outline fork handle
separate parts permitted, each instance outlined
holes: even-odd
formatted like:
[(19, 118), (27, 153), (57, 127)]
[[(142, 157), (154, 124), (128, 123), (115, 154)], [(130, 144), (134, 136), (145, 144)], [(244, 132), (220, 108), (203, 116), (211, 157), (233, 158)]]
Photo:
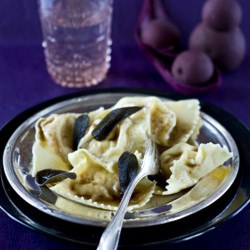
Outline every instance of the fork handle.
[(117, 249), (118, 244), (122, 227), (124, 217), (127, 210), (127, 206), (134, 190), (137, 184), (144, 176), (142, 172), (141, 171), (129, 185), (124, 194), (117, 211), (112, 220), (106, 228), (101, 237), (97, 250), (108, 250), (112, 249), (113, 250)]

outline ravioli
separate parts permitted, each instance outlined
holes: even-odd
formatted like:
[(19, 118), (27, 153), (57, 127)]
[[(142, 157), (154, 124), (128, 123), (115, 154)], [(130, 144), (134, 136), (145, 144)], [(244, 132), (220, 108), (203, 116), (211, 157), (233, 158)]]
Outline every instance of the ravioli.
[(181, 143), (176, 145), (170, 149), (165, 151), (161, 156), (161, 168), (165, 174), (165, 175), (169, 177), (166, 181), (167, 183), (166, 187), (166, 191), (161, 192), (163, 195), (176, 193), (182, 190), (195, 185), (200, 179), (208, 174), (215, 169), (220, 166), (225, 162), (233, 156), (227, 149), (222, 147), (218, 144), (206, 143), (208, 144), (200, 144), (198, 148), (196, 146), (192, 146), (185, 143)]
[(201, 179), (200, 179), (198, 183), (194, 186), (187, 192), (178, 198), (168, 204), (172, 205), (171, 213), (176, 213), (182, 211), (191, 207), (203, 201), (207, 198), (214, 192), (218, 189), (217, 188), (223, 184), (230, 173), (231, 169), (229, 166), (219, 166), (212, 171)]
[[(121, 155), (126, 151), (134, 153), (141, 167), (145, 150), (146, 142), (150, 137), (157, 146), (160, 160), (160, 172), (164, 179), (164, 188), (160, 187), (160, 184), (147, 178), (140, 181), (135, 190), (128, 206), (128, 211), (141, 208), (148, 204), (155, 195), (167, 196), (181, 192), (192, 187), (194, 191), (190, 194), (197, 193), (198, 187), (204, 183), (203, 178), (207, 181), (214, 180), (216, 169), (222, 168), (224, 163), (233, 156), (227, 149), (217, 144), (210, 143), (198, 145), (196, 141), (202, 127), (202, 121), (199, 101), (195, 99), (176, 101), (164, 101), (156, 97), (135, 96), (122, 98), (114, 105), (108, 108), (101, 107), (86, 114), (90, 117), (86, 132), (80, 140), (77, 148), (74, 152), (72, 137), (75, 120), (80, 114), (71, 113), (61, 114), (53, 114), (38, 120), (35, 127), (36, 131), (35, 142), (33, 148), (33, 160), (32, 175), (35, 176), (37, 172), (43, 169), (59, 169), (76, 173), (77, 179), (67, 179), (47, 186), (60, 197), (79, 205), (84, 205), (111, 211), (116, 210), (121, 200), (121, 195), (118, 168), (118, 161)], [(118, 108), (137, 106), (142, 108), (118, 123), (104, 141), (93, 139), (92, 132), (107, 114)]]
[(71, 168), (68, 159), (68, 155), (72, 150), (72, 130), (75, 119), (79, 115), (75, 114), (68, 114), (53, 114), (45, 118), (40, 118), (36, 123), (35, 143), (32, 149), (33, 157), (33, 163), (32, 174), (33, 176), (39, 171), (43, 169), (55, 169), (68, 170)]
[(176, 114), (176, 118), (177, 120), (175, 128), (173, 130), (170, 135), (170, 139), (167, 141), (168, 146), (172, 146), (178, 143), (182, 142), (186, 142), (192, 137), (193, 141), (198, 134), (198, 131), (197, 131), (200, 125), (200, 105), (197, 99), (192, 99), (190, 100), (185, 100), (173, 102), (166, 102), (165, 105)]
[[(86, 149), (81, 149), (69, 154), (69, 160), (73, 167), (71, 171), (77, 174), (77, 179), (73, 180), (69, 179), (62, 181), (51, 188), (51, 190), (64, 197), (70, 200), (87, 205), (112, 210), (116, 210), (121, 198), (119, 181), (118, 179), (118, 175), (107, 171), (100, 160), (92, 155)], [(155, 183), (151, 182), (145, 179), (138, 184), (133, 194), (129, 204), (128, 209), (134, 209), (145, 205), (150, 199), (154, 190)]]
[[(171, 132), (174, 128), (176, 124), (176, 118), (174, 113), (166, 107), (160, 99), (153, 97), (142, 97), (140, 98), (129, 97), (125, 98), (122, 98), (116, 105), (105, 111), (105, 115), (101, 114), (93, 120), (86, 134), (82, 139), (79, 146), (85, 148), (94, 155), (102, 160), (106, 165), (107, 171), (114, 172), (115, 165), (119, 157), (124, 151), (128, 150), (132, 152), (136, 150), (143, 154), (148, 137), (152, 136), (153, 140), (160, 145), (166, 146), (165, 145), (169, 138)], [(107, 140), (101, 141), (91, 140), (91, 134), (96, 126), (107, 113), (114, 109), (129, 106), (141, 106), (144, 108), (119, 124), (117, 126)]]
[(176, 114), (165, 105), (165, 103), (158, 98), (154, 97), (125, 97), (120, 100), (114, 107), (114, 108), (126, 106), (130, 105), (135, 106), (144, 106), (146, 112), (148, 116), (144, 115), (146, 119), (143, 125), (143, 129), (139, 130), (136, 135), (139, 136), (149, 130), (149, 133), (152, 137), (155, 142), (161, 145), (166, 146), (167, 141), (169, 140), (170, 134), (176, 125)]

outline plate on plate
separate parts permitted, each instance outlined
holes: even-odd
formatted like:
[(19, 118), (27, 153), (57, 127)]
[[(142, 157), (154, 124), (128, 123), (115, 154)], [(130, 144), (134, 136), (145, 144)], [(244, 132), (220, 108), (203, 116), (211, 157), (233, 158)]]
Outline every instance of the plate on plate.
[[(4, 166), (1, 166), (1, 177), (4, 194), (0, 201), (2, 207), (8, 214), (26, 225), (66, 239), (83, 243), (97, 243), (105, 225), (107, 224), (107, 219), (87, 217), (80, 213), (73, 213), (54, 205), (52, 201), (46, 199), (47, 194), (41, 198), (32, 190), (26, 186), (22, 175), (29, 172), (32, 157), (30, 153), (34, 140), (34, 123), (39, 117), (54, 113), (76, 112), (89, 111), (101, 106), (110, 106), (123, 96), (134, 95), (153, 95), (165, 99), (179, 99), (179, 97), (169, 95), (163, 95), (156, 92), (125, 89), (108, 89), (110, 90), (87, 91), (54, 99), (39, 105), (23, 113), (14, 119), (1, 130), (1, 137), (4, 132), (4, 145), (1, 149), (1, 153), (4, 157)], [(233, 117), (224, 111), (209, 104), (201, 103), (204, 125), (200, 138), (201, 142), (211, 141), (220, 143), (230, 149), (236, 157), (233, 162), (233, 170), (226, 182), (213, 192), (210, 197), (178, 213), (167, 215), (163, 213), (143, 218), (138, 214), (136, 220), (126, 220), (120, 244), (139, 244), (166, 241), (175, 241), (194, 236), (208, 230), (233, 215), (247, 204), (249, 200), (249, 185), (246, 191), (242, 192), (242, 180), (249, 172), (245, 165), (249, 160), (243, 153), (241, 146), (250, 132)], [(72, 228), (88, 231), (84, 237), (79, 233), (72, 234)], [(243, 140), (237, 142), (236, 131), (246, 134)], [(162, 236), (159, 232), (166, 229), (171, 230), (170, 234)], [(142, 232), (143, 237), (138, 236), (138, 231), (135, 238), (132, 234), (135, 229)], [(51, 223), (57, 227), (50, 231)], [(237, 163), (240, 158), (240, 167)], [(240, 197), (245, 194), (245, 198)]]

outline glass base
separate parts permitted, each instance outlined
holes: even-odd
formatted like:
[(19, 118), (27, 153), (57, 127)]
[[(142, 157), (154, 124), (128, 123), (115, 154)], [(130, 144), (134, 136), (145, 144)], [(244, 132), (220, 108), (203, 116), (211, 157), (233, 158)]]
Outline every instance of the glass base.
[(101, 81), (105, 79), (108, 71), (110, 67), (110, 63), (106, 61), (104, 65), (103, 65), (92, 67), (82, 70), (79, 67), (77, 70), (70, 68), (60, 67), (52, 65), (48, 60), (47, 62), (47, 68), (50, 75), (55, 82), (60, 85), (66, 87), (77, 88), (95, 86), (93, 85), (98, 85)]

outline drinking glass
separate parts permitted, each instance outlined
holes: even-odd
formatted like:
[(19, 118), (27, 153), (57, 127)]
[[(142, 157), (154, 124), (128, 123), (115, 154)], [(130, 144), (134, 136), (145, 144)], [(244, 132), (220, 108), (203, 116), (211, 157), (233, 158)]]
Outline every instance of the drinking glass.
[(111, 26), (113, 6), (113, 0), (38, 0), (40, 17), (44, 39), (42, 45), (44, 48), (45, 58), (48, 71), (55, 82), (63, 86), (74, 87), (80, 87), (96, 85), (105, 78), (110, 66), (111, 54)]

